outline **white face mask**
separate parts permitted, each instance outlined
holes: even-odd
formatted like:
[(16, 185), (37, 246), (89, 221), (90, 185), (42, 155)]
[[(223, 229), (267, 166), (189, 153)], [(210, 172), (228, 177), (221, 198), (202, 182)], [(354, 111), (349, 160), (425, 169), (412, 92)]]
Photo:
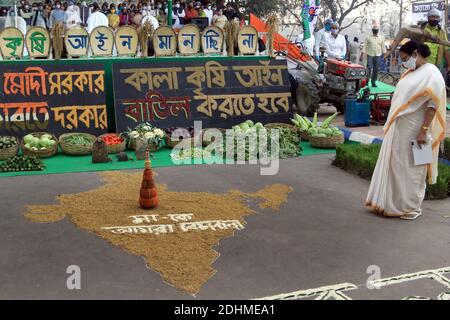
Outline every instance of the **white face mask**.
[(416, 68), (417, 57), (415, 57), (411, 56), (407, 61), (402, 64), (403, 66), (404, 67), (408, 69), (415, 70)]

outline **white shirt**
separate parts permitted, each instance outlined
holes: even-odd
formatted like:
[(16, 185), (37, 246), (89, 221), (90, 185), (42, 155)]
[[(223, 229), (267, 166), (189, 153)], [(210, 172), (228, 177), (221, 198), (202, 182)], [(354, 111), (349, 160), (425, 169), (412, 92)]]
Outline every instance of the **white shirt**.
[(325, 35), (329, 35), (331, 33), (327, 31), (324, 28), (316, 32), (315, 36), (314, 55), (320, 55), (320, 47), (325, 47)]
[(153, 16), (151, 15), (147, 15), (143, 18), (142, 23), (143, 26), (148, 20), (152, 26), (153, 30), (155, 30), (159, 27), (159, 23), (157, 19)]
[(103, 14), (100, 10), (89, 15), (87, 22), (87, 32), (90, 34), (94, 28), (98, 27), (99, 26), (104, 26), (108, 27), (109, 23), (108, 19), (105, 14)]
[(344, 36), (338, 34), (336, 38), (330, 34), (326, 34), (324, 38), (325, 46), (327, 55), (329, 58), (340, 59), (341, 59), (345, 58), (347, 50), (346, 46), (346, 42)]
[(209, 25), (212, 25), (212, 21), (214, 14), (214, 12), (210, 9), (206, 8), (203, 10), (208, 18), (209, 22)]
[(82, 21), (81, 20), (80, 14), (80, 10), (77, 6), (73, 5), (71, 6), (69, 6), (66, 11), (66, 28), (69, 29), (76, 28), (80, 26)]

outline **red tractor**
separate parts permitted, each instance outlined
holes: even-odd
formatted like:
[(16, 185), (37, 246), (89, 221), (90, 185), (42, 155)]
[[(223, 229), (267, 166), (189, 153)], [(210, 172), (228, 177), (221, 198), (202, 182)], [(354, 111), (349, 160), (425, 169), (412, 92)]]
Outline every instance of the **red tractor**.
[[(344, 100), (347, 94), (357, 92), (365, 85), (366, 73), (366, 67), (359, 65), (350, 63), (346, 61), (340, 61), (332, 59), (326, 60), (322, 49), (322, 61), (318, 64), (309, 56), (305, 50), (281, 35), (275, 32), (274, 37), (274, 48), (279, 58), (287, 59), (288, 63), (292, 95), (295, 111), (303, 115), (313, 115), (315, 111), (319, 108), (319, 103), (328, 101), (333, 103), (339, 111), (343, 112), (344, 106)], [(268, 29), (265, 22), (252, 14), (250, 16), (250, 23), (262, 34), (268, 35)]]
[(362, 87), (364, 87), (366, 83), (367, 71), (364, 66), (352, 63), (348, 61), (340, 61), (333, 59), (327, 59), (326, 66), (324, 72), (325, 80), (325, 84), (322, 97), (322, 101), (329, 101), (334, 103), (339, 112), (344, 112), (344, 102), (345, 98), (348, 93), (358, 93)]
[(324, 102), (330, 102), (334, 104), (339, 112), (344, 112), (344, 100), (348, 93), (357, 93), (365, 85), (367, 73), (365, 66), (353, 64), (348, 61), (329, 59), (320, 65), (313, 61), (289, 61), (289, 69), (292, 95), (295, 111), (304, 115), (311, 116), (319, 107), (319, 103)]

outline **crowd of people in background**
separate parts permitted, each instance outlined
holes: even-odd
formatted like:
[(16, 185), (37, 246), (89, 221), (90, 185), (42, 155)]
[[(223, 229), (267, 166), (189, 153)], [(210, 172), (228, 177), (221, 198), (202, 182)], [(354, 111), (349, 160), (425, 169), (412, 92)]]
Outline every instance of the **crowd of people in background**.
[[(128, 25), (139, 27), (149, 21), (154, 29), (162, 25), (167, 25), (168, 19), (168, 2), (163, 0), (152, 0), (132, 1), (128, 0), (97, 3), (76, 2), (72, 0), (63, 1), (59, 0), (47, 0), (43, 2), (30, 2), (26, 0), (21, 0), (17, 12), (19, 16), (23, 18), (28, 28), (32, 26), (38, 26), (50, 29), (57, 23), (63, 23), (66, 29), (84, 27), (90, 32), (95, 26), (104, 25), (116, 29), (121, 26)], [(187, 24), (193, 23), (195, 18), (203, 18), (202, 25), (214, 25), (223, 29), (228, 21), (237, 20), (243, 25), (244, 18), (235, 3), (211, 0), (194, 1), (190, 0), (174, 0), (172, 10), (173, 28), (178, 29)], [(11, 16), (15, 14), (13, 8), (1, 7), (0, 16)]]

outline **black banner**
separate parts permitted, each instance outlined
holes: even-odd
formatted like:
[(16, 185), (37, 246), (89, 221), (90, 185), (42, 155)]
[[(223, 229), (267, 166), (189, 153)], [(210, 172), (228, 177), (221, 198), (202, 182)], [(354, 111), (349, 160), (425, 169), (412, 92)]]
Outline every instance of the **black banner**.
[(192, 126), (194, 121), (202, 121), (203, 127), (227, 128), (249, 119), (262, 123), (286, 121), (292, 116), (289, 79), (286, 60), (229, 60), (217, 61), (205, 58), (204, 60), (181, 60), (173, 59), (139, 62), (131, 64), (121, 63), (113, 63), (113, 70), (116, 122), (118, 132), (123, 131), (145, 121), (162, 128), (177, 126)]
[(107, 115), (105, 89), (105, 78), (103, 66), (97, 63), (86, 65), (79, 64), (59, 65), (41, 65), (37, 62), (32, 64), (0, 64), (0, 135), (6, 135), (23, 136), (31, 132), (42, 131), (52, 133), (56, 135), (69, 132), (84, 132), (98, 135), (107, 132)]

